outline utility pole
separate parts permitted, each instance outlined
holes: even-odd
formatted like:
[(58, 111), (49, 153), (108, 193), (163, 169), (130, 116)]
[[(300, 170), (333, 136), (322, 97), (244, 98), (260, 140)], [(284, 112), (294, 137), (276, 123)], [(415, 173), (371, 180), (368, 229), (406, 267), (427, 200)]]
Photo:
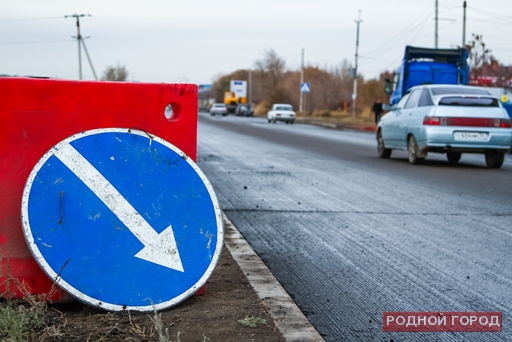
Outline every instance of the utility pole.
[(463, 27), (462, 44), (461, 48), (462, 47), (464, 48), (466, 45), (466, 13), (467, 3), (465, 0), (463, 3)]
[(436, 0), (435, 3), (435, 47), (437, 50), (438, 46), (438, 11), (438, 0)]
[(249, 93), (249, 99), (248, 104), (252, 106), (252, 74), (252, 70), (250, 69), (248, 73)]
[(299, 108), (299, 112), (303, 113), (303, 93), (301, 88), (304, 81), (304, 48), (302, 48), (302, 56), (301, 65), (300, 84), (299, 89), (300, 95)]
[(359, 36), (359, 31), (360, 23), (362, 22), (361, 17), (361, 10), (359, 10), (358, 20), (356, 21), (355, 21), (357, 25), (356, 44), (355, 59), (355, 67), (353, 70), (353, 75), (354, 81), (352, 98), (353, 100), (353, 107), (352, 109), (353, 115), (355, 118), (356, 112), (356, 108), (357, 88), (357, 84), (358, 62), (358, 58)]
[(78, 53), (79, 75), (79, 80), (82, 80), (82, 72), (81, 51), (81, 46), (83, 45), (85, 52), (92, 70), (95, 78), (97, 81), (97, 76), (94, 69), (93, 65), (87, 50), (82, 36), (81, 35), (79, 18), (88, 16), (89, 17), (92, 15), (88, 14), (75, 14), (73, 15), (65, 15), (65, 18), (76, 18), (77, 34), (76, 39), (77, 37), (78, 49)]

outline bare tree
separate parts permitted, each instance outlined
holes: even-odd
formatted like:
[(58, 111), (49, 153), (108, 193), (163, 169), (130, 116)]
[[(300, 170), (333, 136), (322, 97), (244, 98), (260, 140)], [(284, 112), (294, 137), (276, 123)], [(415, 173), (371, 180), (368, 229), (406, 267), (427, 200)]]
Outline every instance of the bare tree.
[(128, 78), (128, 72), (125, 66), (122, 66), (118, 63), (116, 67), (110, 66), (108, 66), (103, 73), (101, 80), (106, 81), (126, 81)]
[(485, 43), (484, 43), (482, 35), (472, 34), (472, 40), (467, 43), (466, 47), (469, 53), (469, 62), (471, 70), (476, 72), (485, 64), (489, 64), (491, 60), (492, 56), (491, 54), (491, 50), (487, 48)]
[(261, 98), (262, 101), (267, 101), (271, 103), (276, 102), (284, 102), (287, 95), (288, 95), (284, 89), (283, 80), (283, 75), (285, 71), (285, 61), (279, 57), (273, 49), (265, 51), (263, 59), (256, 61), (255, 64), (257, 71), (255, 76), (258, 83), (258, 94)]

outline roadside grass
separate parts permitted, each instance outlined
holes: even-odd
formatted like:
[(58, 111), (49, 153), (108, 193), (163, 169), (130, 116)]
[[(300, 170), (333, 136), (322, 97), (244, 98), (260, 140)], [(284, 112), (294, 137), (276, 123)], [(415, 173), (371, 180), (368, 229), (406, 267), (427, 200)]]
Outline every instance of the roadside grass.
[[(168, 328), (164, 329), (164, 325), (161, 318), (161, 314), (156, 311), (154, 311), (154, 315), (152, 320), (156, 330), (159, 339), (157, 340), (160, 342), (172, 342), (171, 337), (170, 339)], [(180, 342), (180, 333), (178, 330), (177, 337), (177, 342)]]
[[(10, 265), (11, 263), (9, 258), (4, 259), (0, 254), (0, 263), (6, 260), (7, 270), (2, 270), (1, 275), (6, 278), (0, 285), (7, 290), (0, 294), (0, 341), (16, 342), (35, 341), (44, 339), (44, 337), (56, 337), (61, 335), (60, 330), (66, 323), (53, 325), (55, 315), (48, 315), (48, 303), (55, 294), (57, 290), (56, 282), (54, 281), (48, 293), (40, 294), (32, 294), (27, 284), (14, 277), (10, 273)], [(15, 298), (11, 290), (13, 286), (22, 294), (23, 298)], [(57, 279), (67, 263), (60, 269)]]
[[(356, 115), (349, 111), (328, 111), (326, 110), (316, 111), (312, 113), (300, 112), (296, 111), (296, 122), (318, 125), (329, 126), (327, 127), (338, 128), (344, 127), (370, 130), (375, 127), (373, 113), (370, 108), (364, 108), (361, 112)], [(255, 115), (266, 117), (266, 112)]]
[(361, 111), (354, 115), (351, 111), (316, 111), (310, 114), (304, 113), (299, 113), (298, 116), (300, 117), (304, 117), (328, 119), (345, 122), (354, 123), (361, 123), (368, 124), (374, 122), (373, 113), (369, 108), (365, 108)]
[(251, 317), (246, 316), (245, 318), (238, 320), (238, 323), (245, 327), (256, 328), (259, 326), (257, 325), (264, 325), (266, 324), (266, 320), (260, 317), (250, 316)]
[(3, 341), (13, 341), (18, 342), (27, 341), (45, 326), (46, 322), (45, 316), (45, 312), (40, 311), (39, 307), (32, 307), (23, 303), (17, 303), (14, 301), (8, 300), (3, 302), (0, 308), (0, 336)]
[(18, 290), (26, 296), (22, 299), (12, 299), (8, 292), (1, 295), (4, 299), (0, 302), (0, 337), (2, 341), (19, 342), (34, 340), (40, 332), (48, 329), (48, 334), (56, 337), (59, 333), (55, 326), (49, 327), (47, 325), (48, 316), (47, 315), (48, 308), (46, 299), (54, 290), (53, 286), (50, 294), (40, 295), (34, 295), (30, 293), (25, 283), (20, 283), (19, 280), (8, 276), (6, 283), (14, 283)]
[(310, 114), (306, 113), (297, 113), (296, 121), (298, 122), (310, 124), (319, 125), (335, 128), (350, 128), (371, 130), (375, 127), (373, 114), (370, 109), (366, 109), (354, 116), (351, 112), (333, 111), (322, 111), (314, 112)]
[[(55, 288), (54, 286), (49, 294), (38, 295), (34, 295), (30, 293), (25, 283), (21, 283), (16, 279), (9, 277), (8, 282), (13, 282), (20, 291), (24, 294), (24, 298), (20, 299), (9, 299), (9, 293), (2, 294), (2, 299), (0, 299), (0, 341), (13, 342), (19, 342), (42, 341), (63, 336), (62, 330), (66, 325), (66, 320), (61, 312), (60, 317), (56, 316), (52, 311), (49, 315), (48, 308), (48, 302), (47, 298), (50, 298)], [(148, 329), (132, 322), (130, 311), (128, 313), (130, 322), (128, 330), (131, 334), (144, 339), (158, 337), (158, 342), (180, 342), (180, 331), (177, 332), (176, 339), (170, 338), (169, 329), (165, 327), (160, 313), (156, 311), (153, 312), (153, 317), (149, 316), (153, 323), (153, 327)], [(211, 340), (206, 336), (203, 336), (203, 342)], [(109, 332), (104, 337), (107, 341)]]

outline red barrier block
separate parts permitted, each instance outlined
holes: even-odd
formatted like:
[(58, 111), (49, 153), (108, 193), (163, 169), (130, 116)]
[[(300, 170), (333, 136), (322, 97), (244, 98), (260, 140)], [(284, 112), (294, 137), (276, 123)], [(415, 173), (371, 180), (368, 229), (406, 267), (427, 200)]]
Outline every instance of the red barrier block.
[[(26, 244), (21, 224), (21, 205), (23, 189), (28, 176), (39, 159), (52, 147), (69, 136), (83, 131), (100, 128), (136, 128), (161, 137), (182, 150), (195, 161), (196, 157), (197, 123), (197, 86), (189, 84), (158, 84), (115, 82), (91, 82), (19, 78), (0, 78), (0, 263), (0, 294), (5, 297), (23, 298), (28, 293), (19, 286), (23, 282), (30, 294), (49, 294), (54, 280), (48, 278), (33, 258)], [(52, 300), (63, 300), (68, 295), (58, 289), (50, 295)], [(167, 110), (169, 104), (172, 108), (172, 116)]]

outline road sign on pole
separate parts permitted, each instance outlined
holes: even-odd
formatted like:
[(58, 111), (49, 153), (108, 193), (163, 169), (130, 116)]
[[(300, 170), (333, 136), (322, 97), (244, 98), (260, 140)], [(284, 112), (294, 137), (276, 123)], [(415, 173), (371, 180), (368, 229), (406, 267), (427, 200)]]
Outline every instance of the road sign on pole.
[(311, 89), (310, 83), (301, 83), (301, 86), (300, 91), (303, 93), (308, 93), (312, 90)]
[(22, 198), (22, 225), (28, 245), (36, 260), (50, 277), (57, 280), (57, 284), (85, 303), (109, 310), (129, 310), (148, 311), (166, 309), (184, 300), (205, 284), (219, 259), (223, 241), (223, 222), (219, 205), (210, 183), (194, 162), (180, 150), (166, 141), (143, 131), (114, 128), (89, 130), (72, 136), (55, 145), (38, 161), (27, 181)]

